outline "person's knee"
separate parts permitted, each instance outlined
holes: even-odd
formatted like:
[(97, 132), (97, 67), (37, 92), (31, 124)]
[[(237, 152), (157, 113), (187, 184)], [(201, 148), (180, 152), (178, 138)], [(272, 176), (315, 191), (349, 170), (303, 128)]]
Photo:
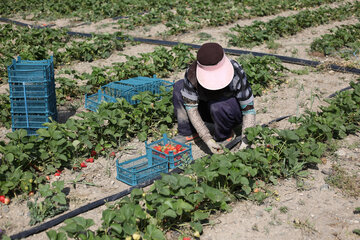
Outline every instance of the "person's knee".
[(211, 114), (213, 115), (217, 115), (221, 114), (225, 112), (228, 112), (229, 111), (228, 107), (229, 108), (227, 104), (224, 104), (220, 102), (215, 103), (211, 104), (210, 109)]
[(180, 92), (183, 87), (184, 83), (184, 79), (181, 79), (177, 81), (173, 84), (173, 93), (174, 97), (176, 95), (181, 95), (181, 92)]

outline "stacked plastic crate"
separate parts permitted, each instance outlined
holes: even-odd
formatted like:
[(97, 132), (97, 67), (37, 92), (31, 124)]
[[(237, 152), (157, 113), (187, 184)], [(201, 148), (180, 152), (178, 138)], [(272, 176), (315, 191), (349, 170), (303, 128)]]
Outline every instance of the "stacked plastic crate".
[(55, 91), (54, 70), (53, 57), (47, 60), (34, 61), (26, 60), (22, 60), (19, 56), (17, 60), (14, 59), (12, 63), (8, 68), (11, 110), (12, 122), (12, 130), (14, 131), (18, 129), (26, 129), (29, 135), (36, 135), (36, 131), (40, 128), (45, 128), (43, 124), (50, 121), (49, 117), (57, 121), (56, 95)]
[(124, 98), (131, 104), (136, 104), (137, 102), (131, 99), (133, 96), (145, 91), (149, 91), (155, 94), (160, 93), (160, 86), (165, 86), (168, 90), (174, 83), (157, 78), (154, 74), (153, 78), (139, 76), (134, 78), (112, 82), (108, 84), (101, 87), (96, 94), (90, 95), (85, 95), (85, 108), (93, 111), (97, 111), (99, 105), (103, 102), (116, 102), (116, 98)]

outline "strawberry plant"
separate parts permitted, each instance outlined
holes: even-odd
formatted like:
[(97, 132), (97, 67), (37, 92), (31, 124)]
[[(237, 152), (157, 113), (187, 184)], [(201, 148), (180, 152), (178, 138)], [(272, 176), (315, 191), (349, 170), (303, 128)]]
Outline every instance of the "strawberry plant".
[(281, 84), (284, 82), (285, 72), (289, 70), (282, 65), (280, 60), (274, 57), (268, 56), (260, 57), (256, 57), (249, 55), (243, 55), (236, 59), (242, 66), (247, 76), (248, 81), (250, 82), (253, 93), (256, 96), (261, 96), (264, 90), (268, 89)]
[[(342, 51), (342, 49), (352, 49), (349, 51), (351, 55), (355, 51), (360, 48), (360, 24), (356, 24), (352, 25), (343, 25), (334, 29), (332, 29), (330, 34), (323, 35), (319, 38), (314, 40), (311, 44), (311, 52), (319, 52), (325, 55), (333, 55)], [(342, 54), (342, 58), (346, 56), (346, 54)]]
[[(92, 61), (101, 58), (108, 58), (112, 52), (116, 50), (122, 50), (125, 44), (124, 43), (126, 38), (124, 36), (117, 34), (111, 35), (107, 34), (99, 35), (94, 34), (92, 38), (87, 39), (82, 39), (78, 36), (71, 36), (67, 33), (67, 29), (33, 28), (16, 27), (16, 26), (10, 24), (0, 25), (0, 81), (5, 82), (7, 78), (6, 70), (6, 66), (10, 65), (13, 58), (19, 55), (22, 59), (31, 60), (38, 60), (49, 59), (53, 54), (55, 67), (77, 60), (82, 61)], [(123, 37), (122, 40), (118, 40), (117, 37)], [(72, 41), (76, 39), (79, 41)]]
[(277, 17), (267, 22), (258, 21), (254, 21), (251, 25), (242, 27), (238, 25), (230, 29), (230, 30), (236, 34), (229, 33), (230, 40), (229, 43), (234, 46), (243, 47), (251, 47), (262, 44), (266, 41), (277, 39), (281, 37), (293, 35), (299, 32), (303, 29), (328, 23), (328, 22), (336, 20), (342, 20), (353, 16), (354, 15), (359, 15), (360, 5), (359, 1), (352, 4), (348, 3), (340, 6), (336, 8), (322, 7), (316, 10), (304, 10), (292, 16), (286, 17)]
[[(48, 184), (43, 185), (42, 183), (39, 187), (39, 196), (36, 197), (34, 201), (28, 201), (27, 204), (30, 214), (30, 225), (33, 225), (37, 223), (42, 222), (46, 219), (54, 216), (67, 210), (68, 208), (68, 202), (64, 193), (62, 192), (64, 188), (64, 182), (62, 181), (52, 182), (52, 186)], [(44, 199), (40, 201), (39, 199)]]
[(2, 106), (2, 108), (0, 112), (0, 126), (2, 126), (6, 128), (10, 128), (11, 126), (11, 110), (10, 99), (8, 94), (0, 94), (0, 106)]

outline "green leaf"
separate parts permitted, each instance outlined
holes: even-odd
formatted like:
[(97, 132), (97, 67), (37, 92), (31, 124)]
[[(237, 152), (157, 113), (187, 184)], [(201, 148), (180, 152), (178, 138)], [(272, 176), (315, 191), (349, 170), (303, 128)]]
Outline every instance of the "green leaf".
[(166, 239), (163, 232), (156, 227), (155, 225), (151, 224), (146, 227), (146, 233), (147, 237), (143, 239), (156, 240), (164, 240)]
[(210, 213), (208, 212), (204, 212), (200, 210), (198, 210), (194, 212), (194, 221), (201, 221), (209, 218)]
[(249, 180), (245, 177), (241, 177), (240, 180), (240, 182), (242, 185), (249, 186)]
[(63, 232), (59, 232), (58, 234), (55, 230), (51, 230), (47, 232), (46, 233), (47, 237), (48, 235), (49, 240), (66, 240), (67, 238), (65, 233)]
[(66, 204), (66, 200), (65, 196), (55, 195), (52, 199), (54, 200), (52, 201), (58, 202), (60, 204), (65, 205)]
[(177, 215), (175, 211), (171, 209), (167, 209), (164, 213), (163, 211), (163, 215), (168, 217), (175, 218), (177, 217)]
[(202, 183), (201, 187), (202, 186), (204, 190), (204, 192), (207, 198), (208, 198), (213, 202), (218, 202), (222, 201), (224, 197), (223, 193), (219, 190), (211, 187), (203, 183)]
[(143, 190), (138, 188), (134, 188), (131, 192), (131, 197), (132, 199), (137, 198), (135, 199), (142, 197), (143, 191)]
[(10, 162), (12, 162), (14, 159), (14, 155), (12, 153), (8, 153), (5, 155), (5, 159)]
[(38, 133), (40, 137), (50, 137), (50, 134), (48, 130), (44, 128), (41, 128), (37, 130), (37, 134)]
[(283, 137), (286, 141), (290, 141), (291, 142), (300, 140), (298, 139), (300, 138), (296, 135), (295, 131), (284, 129), (286, 130), (282, 130), (278, 132), (279, 136)]
[(72, 144), (76, 149), (77, 147), (81, 142), (78, 140), (74, 140), (72, 143)]
[(143, 141), (147, 140), (147, 132), (143, 131), (145, 132), (139, 132), (138, 135), (137, 135), (140, 141)]
[(111, 229), (113, 229), (117, 234), (121, 234), (123, 230), (121, 225), (117, 223), (113, 223), (110, 225)]
[(197, 232), (202, 233), (203, 229), (202, 224), (199, 222), (191, 222), (190, 225), (194, 230), (195, 231), (199, 231)]
[(270, 176), (269, 180), (275, 185), (277, 185), (278, 181), (277, 181), (276, 177), (272, 176)]
[(109, 209), (107, 209), (103, 211), (102, 214), (102, 219), (104, 222), (105, 226), (109, 226), (112, 221), (116, 216), (116, 213), (113, 211)]

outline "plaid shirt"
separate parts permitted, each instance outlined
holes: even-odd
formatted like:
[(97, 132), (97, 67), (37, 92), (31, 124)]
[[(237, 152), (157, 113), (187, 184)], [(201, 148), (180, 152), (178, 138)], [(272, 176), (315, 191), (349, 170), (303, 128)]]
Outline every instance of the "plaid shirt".
[(184, 87), (181, 91), (185, 103), (185, 107), (188, 108), (197, 107), (199, 101), (208, 101), (213, 100), (207, 96), (214, 94), (214, 100), (217, 98), (222, 97), (224, 98), (235, 97), (238, 101), (242, 109), (244, 114), (255, 114), (255, 111), (253, 105), (254, 96), (253, 96), (251, 88), (244, 71), (241, 66), (238, 62), (234, 60), (230, 60), (234, 68), (234, 76), (232, 80), (227, 87), (220, 90), (213, 91), (204, 89), (198, 83), (195, 76), (196, 62), (193, 63), (186, 71), (184, 81)]

